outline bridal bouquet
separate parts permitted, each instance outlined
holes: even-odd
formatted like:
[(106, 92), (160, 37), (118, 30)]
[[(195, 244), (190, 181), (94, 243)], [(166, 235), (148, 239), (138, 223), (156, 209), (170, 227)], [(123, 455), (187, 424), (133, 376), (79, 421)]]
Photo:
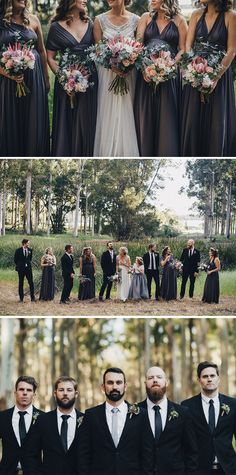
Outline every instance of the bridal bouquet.
[(85, 93), (88, 88), (95, 83), (89, 81), (90, 76), (91, 72), (89, 68), (84, 61), (79, 63), (78, 56), (71, 54), (66, 50), (62, 56), (60, 62), (59, 67), (56, 74), (59, 82), (65, 91), (69, 94), (70, 98), (70, 103), (72, 110), (75, 105), (75, 93), (80, 92)]
[(145, 47), (142, 53), (141, 62), (141, 69), (146, 80), (148, 82), (155, 88), (161, 83), (166, 81), (172, 78), (176, 77), (177, 71), (175, 59), (171, 57), (171, 53), (165, 45), (157, 45), (152, 47)]
[[(35, 61), (35, 56), (31, 50), (32, 49), (30, 45), (26, 43), (22, 44), (16, 40), (16, 43), (7, 47), (3, 46), (0, 57), (0, 67), (4, 68), (5, 72), (11, 76), (22, 76), (24, 72), (28, 69), (34, 69)], [(26, 94), (30, 92), (24, 81), (20, 83), (16, 83), (16, 96), (19, 97), (26, 96)]]
[(96, 45), (89, 48), (89, 56), (91, 60), (107, 69), (113, 70), (116, 74), (116, 76), (109, 86), (109, 92), (113, 91), (117, 95), (123, 95), (127, 93), (129, 88), (125, 76), (135, 65), (139, 58), (143, 47), (141, 43), (129, 37), (117, 36), (115, 38), (101, 41)]
[(209, 95), (216, 79), (217, 79), (218, 75), (222, 68), (221, 61), (225, 54), (223, 51), (220, 51), (215, 48), (207, 43), (201, 43), (201, 51), (197, 52), (191, 52), (183, 54), (180, 63), (182, 72), (182, 76), (184, 84), (190, 84), (192, 87), (197, 89), (201, 94), (201, 101), (204, 102), (208, 101)]

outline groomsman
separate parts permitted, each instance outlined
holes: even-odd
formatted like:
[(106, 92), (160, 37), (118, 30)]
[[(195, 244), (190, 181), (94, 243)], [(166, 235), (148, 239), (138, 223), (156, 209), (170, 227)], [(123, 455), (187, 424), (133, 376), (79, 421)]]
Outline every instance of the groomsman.
[[(29, 464), (29, 459), (28, 455), (36, 433), (38, 429), (39, 420), (43, 416), (43, 412), (33, 406), (33, 400), (36, 392), (37, 384), (34, 378), (29, 376), (22, 376), (17, 379), (15, 386), (15, 406), (0, 413), (0, 437), (2, 440), (2, 459), (0, 463), (0, 474), (5, 475), (31, 475)], [(34, 459), (34, 463), (38, 471), (40, 471), (41, 461), (41, 455), (40, 450), (35, 450)]]
[(195, 243), (193, 239), (189, 239), (187, 242), (187, 248), (183, 249), (183, 251), (180, 260), (183, 265), (183, 271), (181, 288), (180, 297), (182, 300), (185, 294), (186, 285), (188, 278), (190, 279), (189, 296), (191, 298), (193, 297), (194, 291), (195, 280), (198, 273), (198, 268), (200, 261), (200, 253), (194, 246)]
[[(36, 446), (42, 450), (42, 475), (76, 475), (77, 471), (77, 461), (78, 439), (79, 428), (83, 419), (83, 414), (75, 408), (75, 405), (78, 394), (77, 384), (75, 380), (68, 376), (62, 376), (55, 381), (54, 390), (54, 395), (57, 406), (57, 408), (43, 415), (40, 421)], [(31, 468), (30, 472), (32, 475), (37, 473), (34, 463), (34, 452), (31, 450)]]
[(138, 407), (136, 404), (131, 405), (124, 400), (127, 385), (124, 372), (118, 368), (108, 368), (103, 375), (103, 380), (102, 389), (106, 397), (106, 401), (102, 404), (86, 410), (83, 422), (81, 426), (80, 441), (78, 447), (79, 475), (151, 475), (153, 466), (152, 440), (150, 434), (146, 412)]
[(195, 437), (190, 414), (188, 409), (167, 399), (166, 392), (168, 385), (168, 380), (164, 371), (159, 367), (150, 367), (146, 374), (145, 383), (147, 398), (138, 405), (146, 410), (148, 414), (150, 428), (149, 428), (152, 438), (155, 457), (153, 475), (169, 475), (173, 474), (178, 475), (194, 474), (197, 473), (197, 449)]
[(236, 453), (232, 444), (233, 436), (236, 437), (236, 399), (224, 395), (218, 392), (220, 380), (218, 366), (214, 363), (204, 361), (199, 364), (197, 370), (198, 379), (201, 389), (201, 393), (193, 397), (182, 402), (183, 405), (189, 408), (194, 426), (198, 448), (199, 467), (200, 467), (199, 475), (207, 475), (211, 474), (220, 475), (236, 475)]
[(149, 298), (151, 298), (151, 289), (152, 279), (154, 279), (155, 284), (156, 288), (155, 293), (155, 300), (159, 300), (160, 291), (159, 286), (159, 253), (156, 252), (156, 244), (149, 244), (148, 248), (148, 252), (143, 255), (143, 259), (145, 272), (147, 279), (147, 283), (149, 295)]
[(112, 242), (108, 242), (107, 245), (107, 250), (102, 254), (101, 261), (101, 265), (103, 272), (103, 281), (99, 294), (99, 300), (102, 301), (103, 299), (103, 295), (106, 289), (106, 300), (110, 298), (110, 294), (112, 286), (112, 281), (108, 278), (115, 274), (116, 270), (116, 255), (114, 251), (113, 244)]
[(64, 282), (63, 290), (62, 291), (60, 303), (62, 304), (66, 304), (69, 302), (70, 298), (70, 293), (73, 287), (73, 283), (75, 274), (73, 267), (73, 246), (69, 244), (65, 246), (65, 254), (62, 256), (61, 261), (62, 274)]
[(22, 247), (18, 248), (15, 252), (14, 258), (15, 266), (16, 271), (18, 272), (19, 282), (18, 293), (19, 291), (20, 302), (23, 302), (24, 296), (24, 289), (23, 291), (24, 283), (24, 279), (26, 276), (30, 289), (31, 301), (35, 301), (34, 288), (32, 269), (31, 260), (32, 262), (32, 250), (29, 246), (30, 243), (28, 239), (22, 239)]

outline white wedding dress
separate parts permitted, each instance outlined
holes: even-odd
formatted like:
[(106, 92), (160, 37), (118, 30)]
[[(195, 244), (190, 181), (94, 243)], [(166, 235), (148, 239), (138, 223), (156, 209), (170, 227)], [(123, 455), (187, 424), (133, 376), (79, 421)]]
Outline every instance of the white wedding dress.
[[(128, 93), (122, 96), (108, 91), (109, 85), (116, 75), (110, 70), (106, 69), (102, 66), (98, 66), (98, 77), (99, 81), (98, 90), (98, 103), (97, 120), (94, 149), (94, 156), (99, 157), (135, 157), (139, 156), (134, 117), (133, 110), (133, 102), (135, 89), (136, 71), (133, 69), (127, 76), (127, 80), (129, 87)], [(97, 16), (103, 33), (103, 39), (111, 39), (120, 35), (133, 38), (139, 18), (136, 14), (131, 14), (128, 21), (124, 25), (116, 26), (108, 20), (107, 13), (104, 13)]]
[(129, 291), (131, 283), (131, 277), (129, 273), (128, 274), (129, 269), (130, 268), (125, 265), (119, 264), (119, 270), (121, 278), (121, 282), (118, 282), (117, 287), (117, 299), (124, 301), (125, 301), (128, 299)]

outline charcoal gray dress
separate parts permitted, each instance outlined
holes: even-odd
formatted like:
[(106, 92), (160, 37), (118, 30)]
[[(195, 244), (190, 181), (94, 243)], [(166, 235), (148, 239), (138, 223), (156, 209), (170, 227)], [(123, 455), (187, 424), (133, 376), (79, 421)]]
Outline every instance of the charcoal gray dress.
[(173, 256), (171, 256), (169, 261), (167, 262), (163, 268), (163, 272), (161, 282), (161, 286), (160, 293), (162, 298), (167, 301), (171, 300), (175, 300), (177, 297), (177, 272), (175, 267), (174, 262)]
[[(88, 89), (85, 93), (76, 93), (75, 97), (76, 101), (75, 108), (71, 110), (69, 97), (56, 78), (55, 83), (53, 107), (52, 144), (52, 156), (93, 156), (93, 152), (95, 132), (97, 108), (97, 76), (95, 70), (90, 80), (95, 83), (93, 87)], [(47, 50), (56, 51), (62, 53), (67, 49), (84, 61), (85, 55), (84, 50), (94, 43), (93, 36), (93, 23), (89, 21), (87, 29), (80, 42), (69, 32), (57, 22), (53, 22), (50, 28), (46, 45)]]
[(23, 97), (16, 97), (16, 82), (1, 75), (0, 76), (0, 152), (1, 156), (6, 156), (41, 157), (49, 155), (49, 123), (47, 93), (41, 60), (40, 56), (37, 50), (37, 35), (33, 30), (24, 26), (13, 23), (7, 24), (0, 18), (0, 49), (4, 46), (15, 44), (17, 38), (24, 43), (32, 42), (33, 46), (32, 52), (34, 53), (36, 61), (33, 70), (29, 69), (25, 71), (24, 76), (25, 83), (31, 92)]
[[(219, 303), (219, 272), (213, 272), (212, 274), (208, 275), (207, 275), (204, 287), (204, 289), (202, 301), (208, 303)], [(211, 270), (216, 269), (215, 261), (210, 261), (207, 267), (207, 270)]]
[(45, 266), (43, 269), (42, 274), (42, 278), (40, 292), (39, 300), (50, 301), (54, 299), (55, 291), (55, 267), (54, 265), (52, 266)]
[(78, 297), (79, 300), (84, 300), (91, 299), (95, 298), (95, 284), (94, 267), (92, 257), (91, 259), (87, 259), (83, 258), (82, 274), (85, 278), (89, 279), (88, 280), (84, 282), (80, 282), (79, 286)]
[[(236, 112), (232, 71), (231, 66), (223, 75), (219, 81), (215, 89), (210, 95), (208, 103), (202, 103), (200, 99), (200, 93), (189, 85), (184, 85), (183, 96), (182, 125), (181, 141), (182, 156), (207, 157), (218, 156), (236, 156)], [(204, 13), (197, 22), (195, 38), (198, 42), (194, 44), (193, 49), (197, 52), (200, 46), (199, 42), (209, 43), (220, 50), (227, 51), (227, 44), (228, 32), (225, 23), (224, 13), (219, 13), (211, 30), (208, 32)]]
[[(135, 120), (140, 156), (179, 156), (180, 152), (180, 143), (179, 139), (180, 129), (180, 123), (179, 119), (180, 109), (180, 98), (181, 94), (179, 73), (176, 77), (158, 85), (156, 90), (144, 80), (142, 74), (139, 73), (136, 85), (134, 108)], [(152, 18), (151, 22), (147, 26), (144, 35), (144, 45), (147, 46), (163, 44), (167, 45), (173, 57), (177, 54), (179, 39), (179, 30), (172, 19), (160, 33), (157, 24), (157, 13)]]
[(128, 296), (128, 299), (135, 300), (144, 299), (148, 299), (149, 295), (147, 285), (147, 279), (145, 274), (138, 271), (138, 269), (135, 264), (134, 267), (134, 273), (132, 277), (131, 283)]

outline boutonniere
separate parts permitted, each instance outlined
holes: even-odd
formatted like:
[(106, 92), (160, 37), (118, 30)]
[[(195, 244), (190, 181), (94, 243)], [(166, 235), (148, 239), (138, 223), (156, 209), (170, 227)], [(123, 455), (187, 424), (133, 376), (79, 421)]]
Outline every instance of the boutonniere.
[(34, 425), (37, 420), (38, 416), (39, 418), (40, 413), (37, 411), (33, 413), (32, 420), (32, 425)]
[(127, 414), (129, 414), (129, 418), (131, 419), (133, 415), (138, 415), (140, 412), (140, 407), (136, 404), (131, 404), (133, 405), (129, 405)]
[(83, 421), (84, 416), (81, 416), (77, 418), (77, 428), (79, 428)]
[(226, 404), (224, 402), (221, 406), (221, 416), (225, 415), (224, 414), (228, 415), (230, 411), (230, 407)]
[(169, 414), (168, 419), (168, 421), (170, 421), (178, 418), (179, 417), (179, 413), (174, 409), (172, 409)]

